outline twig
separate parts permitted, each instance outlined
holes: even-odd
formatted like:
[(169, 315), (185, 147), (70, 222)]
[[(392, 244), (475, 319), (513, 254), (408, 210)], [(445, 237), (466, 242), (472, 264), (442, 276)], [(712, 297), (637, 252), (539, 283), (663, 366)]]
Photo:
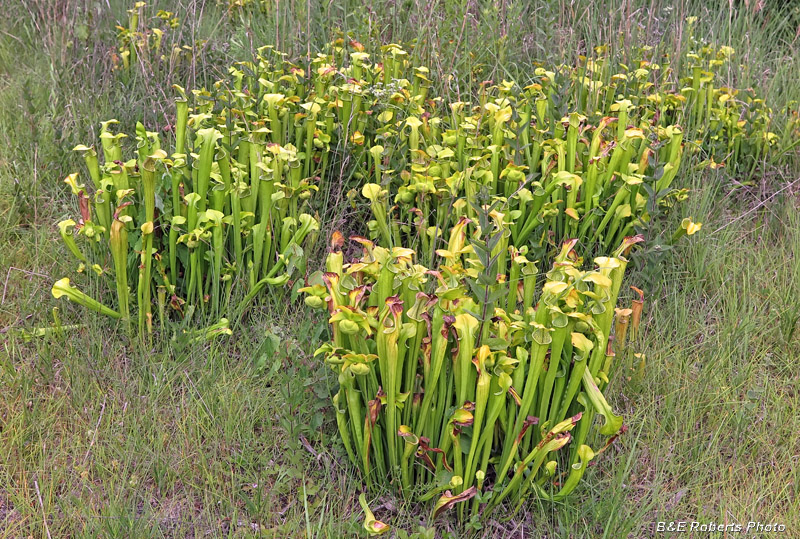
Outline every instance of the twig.
[(305, 437), (301, 434), (299, 437), (301, 443), (306, 450), (318, 460), (319, 460), (320, 456), (313, 448)]
[(19, 38), (18, 37), (3, 30), (4, 31), (0, 31), (3, 34), (15, 40), (19, 43), (23, 45), (24, 45), (23, 41)]
[[(462, 40), (467, 22), (467, 20), (469, 13), (469, 8), (470, 6), (468, 2), (465, 6), (465, 10), (464, 15), (462, 22), (462, 26), (456, 44), (454, 48), (454, 52), (453, 57), (451, 61), (451, 65), (455, 65), (456, 56)], [(461, 101), (460, 90), (460, 85), (458, 85), (456, 90), (457, 92), (457, 98)], [(449, 81), (448, 84), (449, 87)]]
[(204, 400), (201, 394), (191, 379), (186, 371), (184, 369), (183, 373), (184, 375), (190, 383), (192, 387), (195, 391), (206, 412), (213, 421), (217, 421), (211, 412)]
[(83, 460), (83, 464), (85, 464), (89, 456), (91, 450), (96, 441), (99, 427), (103, 416), (106, 402), (106, 398), (104, 395), (104, 399), (102, 403), (99, 417), (94, 430), (92, 439)]
[(3, 291), (2, 300), (0, 300), (0, 304), (4, 304), (6, 297), (7, 288), (10, 275), (11, 271), (14, 270), (19, 271), (27, 275), (31, 276), (33, 275), (45, 278), (47, 278), (50, 276), (43, 274), (39, 273), (22, 269), (22, 268), (13, 267), (9, 267), (6, 276), (4, 284)]
[(39, 504), (42, 512), (44, 526), (48, 539), (52, 539), (52, 538), (47, 521), (46, 516), (45, 509), (44, 509), (42, 497), (40, 491), (37, 480), (34, 480), (34, 484), (38, 499)]
[(774, 193), (766, 199), (748, 211), (744, 213), (736, 218), (728, 222), (711, 233), (713, 235), (730, 225), (745, 217), (758, 209), (763, 206), (773, 198), (782, 192), (800, 182), (800, 177)]

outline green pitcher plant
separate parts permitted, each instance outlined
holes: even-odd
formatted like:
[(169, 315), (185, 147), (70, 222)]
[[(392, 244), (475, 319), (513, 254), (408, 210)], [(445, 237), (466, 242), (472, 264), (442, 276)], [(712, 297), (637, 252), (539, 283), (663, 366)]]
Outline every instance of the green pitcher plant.
[(150, 77), (168, 77), (181, 70), (185, 72), (191, 67), (194, 59), (204, 51), (206, 40), (186, 40), (178, 29), (181, 22), (174, 12), (163, 10), (154, 10), (145, 2), (137, 0), (127, 12), (127, 21), (116, 26), (118, 48), (112, 49), (111, 58), (113, 70), (121, 75), (124, 81), (129, 80), (134, 73)]
[[(88, 216), (59, 228), (71, 255), (110, 270), (99, 247), (109, 242), (114, 216), (125, 218), (129, 244), (129, 285), (136, 285), (138, 327), (151, 327), (154, 311), (146, 306), (161, 286), (168, 301), (166, 312), (182, 309), (182, 303), (210, 303), (215, 311), (238, 291), (236, 275), (247, 280), (244, 295), (285, 281), (284, 273), (305, 271), (308, 263), (295, 247), (295, 233), (306, 228), (300, 215), (325, 217), (334, 196), (348, 190), (365, 196), (372, 218), (367, 231), (355, 231), (387, 248), (400, 245), (415, 249), (426, 266), (435, 268), (452, 229), (464, 218), (476, 218), (470, 202), (484, 190), (501, 203), (510, 243), (549, 265), (564, 240), (576, 237), (587, 256), (608, 254), (624, 237), (640, 233), (669, 244), (694, 231), (669, 236), (659, 225), (658, 217), (689, 196), (679, 174), (688, 159), (698, 164), (756, 167), (761, 160), (779, 155), (794, 138), (797, 114), (785, 110), (791, 121), (778, 130), (776, 116), (759, 96), (716, 83), (735, 56), (733, 49), (694, 42), (677, 61), (651, 58), (647, 48), (632, 51), (639, 64), (623, 64), (600, 46), (571, 66), (535, 67), (530, 80), (480, 84), (470, 101), (449, 102), (437, 95), (429, 71), (398, 43), (370, 51), (358, 42), (339, 38), (315, 56), (295, 61), (270, 46), (260, 47), (252, 61), (233, 63), (226, 76), (207, 88), (176, 89), (174, 142), (141, 127), (129, 137), (115, 129), (116, 119), (101, 124), (102, 152), (80, 145), (91, 182), (72, 189)], [(144, 162), (153, 155), (158, 206), (152, 234), (141, 210), (152, 198), (144, 191), (151, 172)], [(135, 6), (126, 32), (140, 32), (145, 6)], [(134, 142), (136, 157), (125, 162), (123, 149)], [(130, 55), (141, 54), (142, 46), (130, 42)], [(310, 228), (307, 247), (313, 245), (318, 230)]]
[[(466, 225), (449, 240), (450, 254), (435, 270), (419, 264), (416, 251), (401, 246), (383, 247), (363, 237), (352, 237), (362, 253), (346, 263), (340, 241), (334, 242), (323, 272), (312, 274), (304, 291), (306, 305), (327, 311), (332, 337), (316, 351), (338, 375), (339, 389), (333, 399), (339, 433), (350, 461), (360, 469), (368, 486), (387, 484), (404, 495), (424, 500), (438, 498), (434, 514), (457, 504), (461, 515), (486, 515), (502, 502), (518, 506), (530, 496), (560, 501), (576, 488), (588, 462), (603, 450), (590, 445), (613, 439), (624, 429), (622, 417), (614, 413), (603, 392), (616, 368), (611, 355), (615, 315), (629, 250), (643, 238), (627, 237), (609, 257), (596, 257), (592, 268), (583, 269), (572, 239), (563, 244), (543, 282), (535, 278), (539, 264), (503, 241), (503, 219), (478, 208), (479, 224), (471, 233)], [(500, 273), (498, 245), (513, 258), (511, 274)]]
[[(180, 152), (168, 156), (159, 134), (136, 126), (136, 157), (124, 162), (123, 133), (111, 133), (116, 120), (103, 123), (100, 137), (103, 144), (103, 163), (94, 148), (82, 145), (75, 148), (83, 155), (94, 189), (93, 197), (75, 173), (64, 180), (78, 200), (80, 220), (68, 219), (59, 223), (59, 232), (70, 252), (82, 266), (101, 268), (95, 276), (110, 292), (92, 304), (83, 294), (62, 292), (57, 294), (97, 311), (128, 321), (134, 314), (139, 334), (152, 333), (155, 315), (168, 319), (181, 319), (189, 312), (203, 312), (215, 319), (240, 315), (265, 286), (282, 286), (306, 270), (306, 250), (313, 246), (320, 225), (308, 201), (316, 187), (302, 177), (301, 162), (294, 147), (265, 142), (266, 129), (252, 133), (236, 132), (238, 148), (230, 148), (231, 133), (226, 131), (227, 137), (202, 115), (180, 114), (186, 103), (186, 94), (178, 88), (178, 118), (185, 118), (185, 124), (176, 127)], [(101, 301), (116, 307), (98, 308)]]

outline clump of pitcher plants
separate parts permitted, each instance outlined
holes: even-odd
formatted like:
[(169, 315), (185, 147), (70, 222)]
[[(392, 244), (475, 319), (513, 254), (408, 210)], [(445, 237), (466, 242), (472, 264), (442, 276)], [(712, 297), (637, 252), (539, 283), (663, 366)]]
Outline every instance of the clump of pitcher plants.
[[(322, 273), (314, 275), (304, 289), (307, 305), (327, 310), (333, 338), (317, 351), (337, 374), (340, 389), (333, 399), (339, 431), (350, 461), (360, 469), (368, 485), (384, 484), (419, 501), (436, 499), (432, 515), (459, 504), (459, 514), (483, 515), (505, 501), (516, 507), (531, 496), (560, 501), (577, 486), (589, 462), (623, 430), (622, 417), (614, 413), (603, 392), (615, 367), (611, 337), (620, 288), (627, 263), (625, 255), (641, 237), (627, 237), (611, 256), (598, 257), (585, 269), (575, 250), (576, 240), (566, 241), (542, 281), (539, 263), (506, 242), (508, 225), (496, 208), (476, 208), (476, 221), (465, 216), (452, 231), (441, 264), (434, 269), (419, 264), (415, 251), (401, 246), (382, 247), (363, 237), (352, 238), (362, 249), (361, 257), (346, 262), (338, 235)], [(590, 446), (600, 436), (599, 446)]]
[(75, 149), (83, 154), (93, 187), (87, 188), (74, 173), (65, 180), (78, 200), (81, 214), (77, 222), (71, 219), (59, 223), (60, 234), (84, 271), (110, 286), (109, 307), (79, 291), (66, 280), (59, 281), (52, 292), (106, 315), (131, 321), (135, 317), (140, 333), (152, 331), (155, 302), (160, 322), (200, 311), (216, 318), (238, 314), (265, 286), (284, 286), (296, 273), (304, 273), (307, 261), (306, 249), (313, 245), (319, 224), (307, 202), (315, 187), (301, 177), (301, 159), (296, 148), (265, 141), (266, 129), (260, 128), (248, 133), (222, 131), (201, 112), (189, 117), (187, 100), (181, 95), (177, 103), (176, 144), (170, 157), (162, 147), (159, 134), (137, 126), (135, 158), (124, 160), (122, 142), (127, 135), (111, 131), (115, 121), (104, 122), (101, 133), (103, 163), (94, 147), (79, 146)]

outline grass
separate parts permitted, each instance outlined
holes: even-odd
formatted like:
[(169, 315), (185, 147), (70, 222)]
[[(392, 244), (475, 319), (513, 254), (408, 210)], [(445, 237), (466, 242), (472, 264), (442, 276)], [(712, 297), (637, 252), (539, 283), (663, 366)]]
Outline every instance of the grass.
[[(705, 195), (705, 208), (712, 231), (686, 251), (683, 263), (667, 270), (661, 295), (649, 304), (645, 375), (638, 380), (635, 373), (620, 389), (621, 402), (628, 411), (630, 424), (643, 426), (629, 483), (637, 498), (660, 500), (653, 506), (652, 520), (692, 519), (730, 523), (752, 520), (797, 522), (800, 509), (796, 500), (798, 485), (792, 448), (798, 426), (796, 414), (800, 400), (797, 375), (791, 372), (800, 352), (797, 341), (787, 342), (788, 332), (775, 323), (793, 308), (789, 299), (798, 292), (797, 256), (800, 244), (797, 222), (797, 200), (784, 200), (763, 211), (757, 219), (733, 221), (726, 211), (711, 211), (712, 194)], [(780, 263), (769, 253), (783, 253)], [(652, 335), (655, 328), (667, 329), (659, 335)]]
[[(54, 223), (75, 212), (61, 179), (82, 164), (70, 148), (97, 135), (93, 131), (112, 109), (127, 130), (137, 121), (165, 126), (170, 112), (152, 109), (169, 91), (140, 76), (123, 86), (112, 72), (107, 52), (115, 45), (114, 22), (124, 20), (128, 2), (27, 0), (8, 10), (0, 29), (0, 333), (0, 536), (259, 537), (347, 537), (363, 534), (357, 471), (348, 468), (329, 402), (336, 380), (311, 354), (323, 337), (324, 322), (265, 298), (249, 325), (238, 328), (233, 339), (197, 344), (180, 335), (154, 342), (152, 349), (129, 348), (113, 325), (50, 297), (50, 285), (70, 267)], [(640, 349), (647, 359), (619, 360), (623, 374), (609, 390), (615, 409), (622, 411), (630, 430), (588, 470), (582, 486), (562, 504), (531, 504), (512, 522), (491, 521), (482, 529), (457, 530), (447, 518), (436, 523), (439, 536), (462, 537), (622, 537), (652, 536), (658, 520), (696, 520), (722, 523), (783, 522), (791, 535), (800, 520), (797, 434), (800, 429), (800, 330), (796, 330), (800, 289), (800, 222), (796, 163), (770, 168), (760, 181), (745, 186), (722, 170), (687, 171), (683, 181), (697, 191), (671, 225), (690, 215), (704, 224), (697, 238), (662, 258), (659, 275), (633, 274), (629, 284), (649, 280)], [(548, 1), (528, 7), (502, 2), (433, 3), (435, 16), (425, 17), (427, 3), (375, 0), (367, 11), (351, 2), (314, 4), (281, 2), (263, 14), (220, 19), (213, 2), (158, 2), (158, 7), (179, 12), (187, 35), (209, 40), (207, 52), (186, 76), (205, 81), (261, 44), (274, 43), (296, 55), (315, 50), (335, 27), (386, 42), (429, 37), (418, 52), (436, 71), (457, 73), (448, 91), (467, 93), (472, 82), (507, 74), (519, 80), (532, 60), (569, 58), (598, 43), (646, 39), (665, 50), (673, 49), (685, 15), (700, 14), (698, 35), (742, 49), (748, 68), (733, 75), (763, 89), (776, 108), (798, 97), (795, 33), (798, 15), (776, 2), (762, 11), (730, 12), (727, 2), (684, 2), (675, 7), (657, 0), (600, 3)], [(426, 512), (387, 493), (367, 501), (378, 519), (410, 532), (427, 525)], [(56, 304), (63, 324), (83, 324), (82, 329), (24, 342), (12, 330), (48, 325)], [(86, 21), (89, 38), (56, 29), (75, 26), (51, 21)]]
[[(304, 523), (304, 507), (295, 494), (304, 487), (316, 509), (322, 496), (338, 505), (330, 493), (320, 492), (320, 486), (341, 467), (327, 450), (317, 449), (317, 460), (301, 445), (322, 447), (320, 436), (312, 426), (320, 423), (318, 398), (302, 382), (321, 374), (303, 354), (287, 369), (291, 341), (282, 342), (271, 356), (262, 360), (257, 337), (240, 340), (248, 344), (240, 349), (183, 349), (173, 343), (169, 352), (135, 353), (117, 344), (120, 335), (103, 344), (97, 338), (97, 327), (75, 338), (8, 349), (9, 358), (29, 358), (20, 362), (3, 361), (3, 444), (8, 460), (3, 463), (2, 483), (11, 487), (3, 496), (2, 529), (11, 537), (23, 532), (44, 536), (46, 520), (53, 536), (189, 536), (257, 525), (281, 537)], [(265, 376), (277, 362), (301, 383), (290, 385), (287, 373), (268, 382)]]

